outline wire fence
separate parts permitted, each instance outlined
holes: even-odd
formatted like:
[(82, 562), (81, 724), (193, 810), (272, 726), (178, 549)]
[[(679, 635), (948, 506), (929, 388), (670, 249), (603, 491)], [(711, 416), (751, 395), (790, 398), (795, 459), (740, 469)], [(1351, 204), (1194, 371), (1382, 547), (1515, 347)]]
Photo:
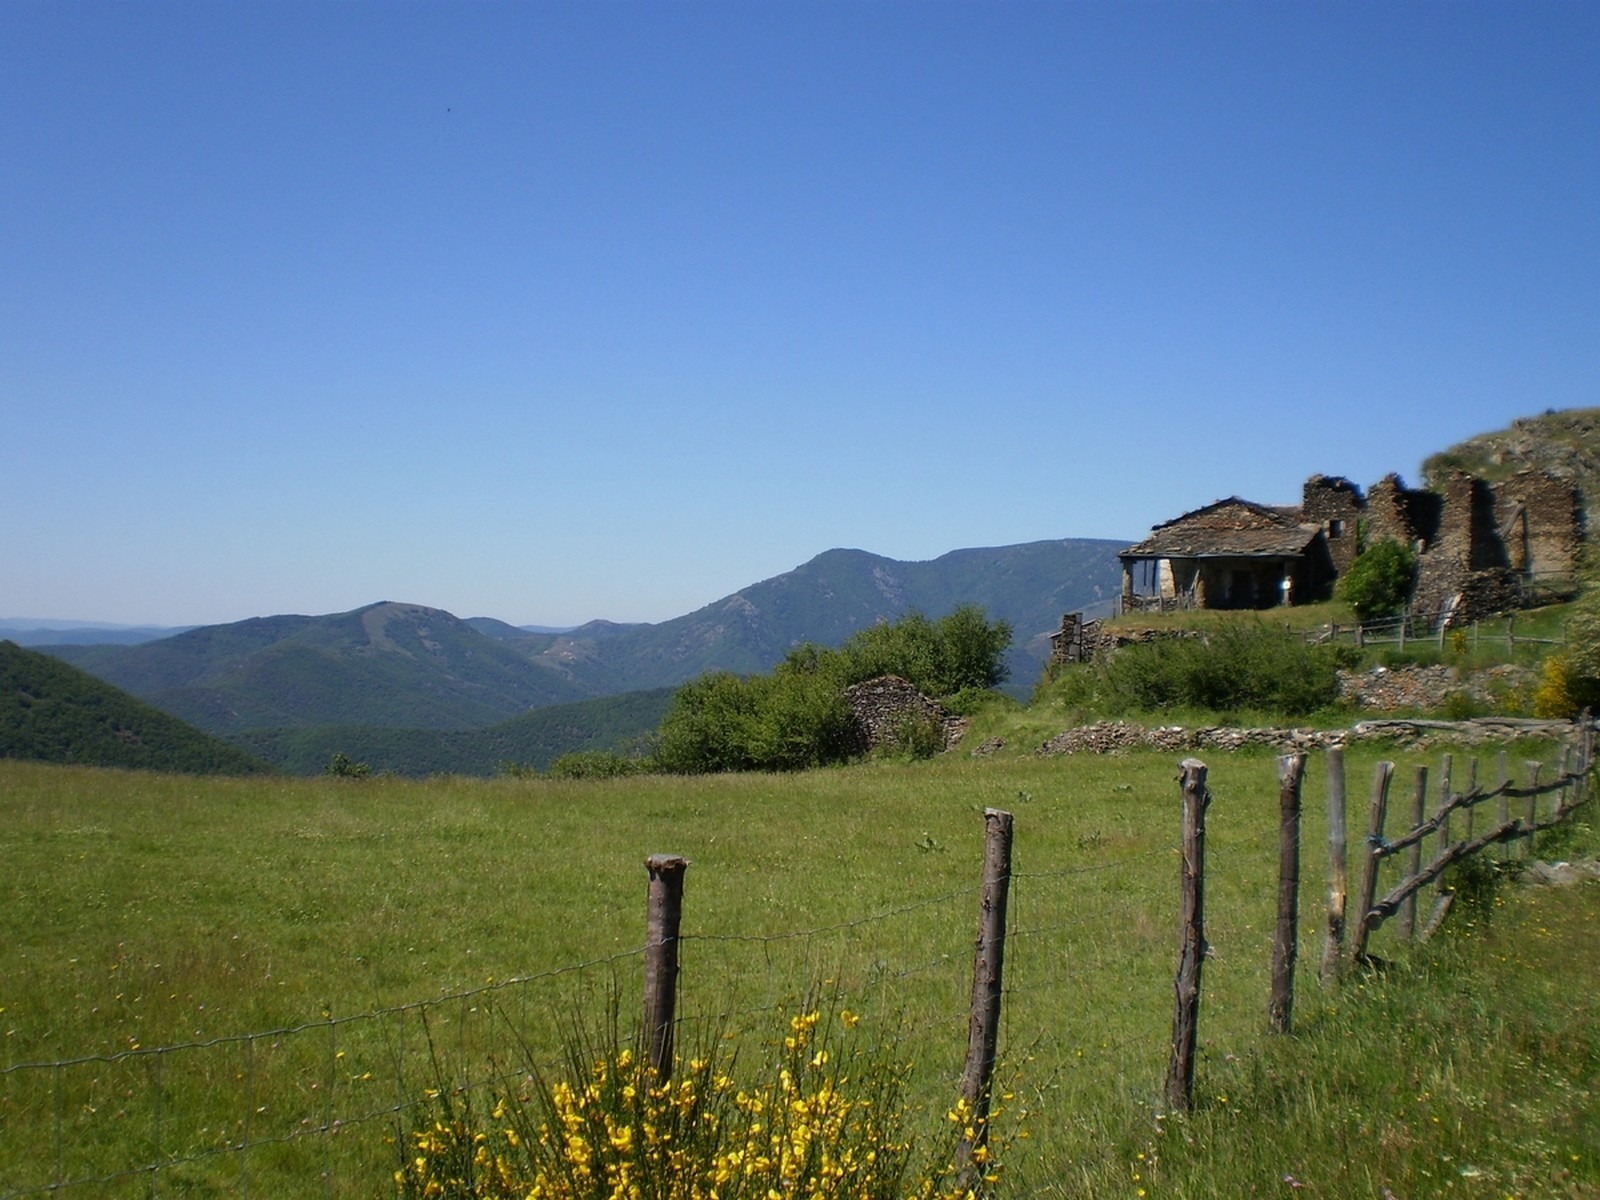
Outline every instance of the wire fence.
[[(558, 1073), (576, 1035), (636, 1037), (646, 945), (400, 1005), (236, 1035), (0, 1067), (0, 1200), (58, 1194), (76, 1198), (209, 1194), (328, 1197), (382, 1195), (412, 1130), (442, 1090), (482, 1097), (518, 1084), (531, 1072)], [(1032, 1137), (1083, 1145), (1106, 1127), (1108, 1096), (1128, 1108), (1159, 1111), (1172, 1035), (1173, 958), (1179, 906), (1180, 845), (1148, 837), (1137, 850), (1090, 842), (1075, 866), (1010, 871), (1000, 1059), (1035, 1114)], [(677, 1023), (680, 1050), (715, 1044), (743, 1055), (769, 1055), (793, 1014), (823, 998), (891, 1033), (897, 1060), (915, 1063), (914, 1091), (947, 1104), (956, 1097), (972, 1013), (975, 927), (981, 886), (974, 882), (846, 920), (794, 929), (741, 931), (739, 913), (688, 913), (677, 947), (681, 978)], [(1240, 888), (1265, 891), (1254, 867), (1251, 878), (1225, 889), (1209, 938), (1218, 944), (1256, 946), (1271, 897), (1239, 904)], [(1260, 967), (1220, 962), (1220, 1003), (1259, 1007)]]
[[(615, 1015), (625, 1039), (634, 1038), (633, 1001), (641, 994), (644, 946), (358, 1015), (332, 1014), (270, 1030), (0, 1067), (0, 1200), (33, 1196), (112, 1197), (221, 1193), (244, 1196), (367, 1196), (383, 1193), (409, 1129), (422, 1119), (440, 1090), (485, 1094), (524, 1078), (529, 1070), (559, 1072), (565, 1047)], [(678, 941), (683, 981), (678, 1044), (688, 1053), (711, 1042), (762, 1055), (787, 1026), (782, 1019), (821, 998), (893, 1033), (896, 1056), (919, 1065), (914, 1082), (925, 1094), (953, 1101), (967, 1035), (978, 883), (841, 922), (767, 933), (720, 932), (692, 915)], [(1008, 1061), (1047, 1041), (1083, 1047), (1101, 1078), (1108, 1069), (1158, 1080), (1166, 951), (1170, 949), (1170, 888), (1158, 866), (1175, 852), (1164, 847), (1068, 869), (1015, 873), (1003, 1037)], [(1096, 1013), (1141, 994), (1151, 1028), (1116, 1042), (1096, 1030)], [(1060, 1106), (1077, 1091), (1071, 1066), (1057, 1066), (1030, 1086)], [(1120, 879), (1119, 888), (1083, 887), (1084, 880)]]

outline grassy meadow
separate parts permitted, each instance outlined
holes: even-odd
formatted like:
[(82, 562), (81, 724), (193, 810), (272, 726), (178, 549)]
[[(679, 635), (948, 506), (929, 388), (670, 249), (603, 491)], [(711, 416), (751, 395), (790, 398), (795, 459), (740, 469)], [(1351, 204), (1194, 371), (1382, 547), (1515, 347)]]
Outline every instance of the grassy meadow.
[[(1296, 1035), (1272, 1040), (1264, 1031), (1276, 871), (1277, 787), (1273, 757), (1249, 752), (1211, 761), (1205, 970), (1198, 1111), (1184, 1119), (1161, 1112), (1177, 940), (1179, 803), (1173, 755), (1046, 759), (1014, 753), (766, 776), (638, 777), (613, 781), (198, 778), (0, 762), (0, 1046), (0, 1195), (164, 1195), (379, 1196), (392, 1194), (396, 1127), (412, 1120), (430, 1089), (518, 1072), (521, 1051), (552, 1063), (574, 1023), (600, 1027), (614, 1002), (626, 1033), (637, 1019), (648, 854), (686, 855), (679, 1045), (719, 1038), (746, 1059), (763, 1057), (808, 995), (828, 994), (915, 1064), (910, 1098), (932, 1131), (953, 1099), (965, 1046), (985, 806), (1016, 813), (998, 1137), (1007, 1147), (1001, 1194), (1111, 1196), (1323, 1195), (1600, 1196), (1600, 1055), (1596, 887), (1538, 895), (1504, 887), (1454, 919), (1449, 936), (1412, 955), (1384, 930), (1372, 949), (1397, 963), (1388, 973), (1325, 991), (1316, 982), (1326, 880), (1323, 757), (1307, 771)], [(1423, 756), (1359, 747), (1348, 752), (1352, 862), (1364, 823), (1366, 783), (1379, 756), (1397, 760), (1397, 796)]]

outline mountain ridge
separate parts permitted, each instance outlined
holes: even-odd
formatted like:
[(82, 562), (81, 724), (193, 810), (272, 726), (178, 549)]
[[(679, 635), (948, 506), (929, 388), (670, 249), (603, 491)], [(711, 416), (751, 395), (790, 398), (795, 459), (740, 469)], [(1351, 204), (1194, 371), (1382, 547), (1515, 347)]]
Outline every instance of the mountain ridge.
[(789, 572), (758, 582), (667, 622), (631, 625), (596, 620), (564, 633), (531, 632), (491, 618), (465, 619), (419, 604), (382, 601), (345, 613), (316, 616), (285, 614), (196, 629), (136, 646), (54, 646), (42, 648), (212, 733), (231, 736), (249, 730), (305, 728), (329, 724), (448, 729), (482, 728), (537, 708), (677, 685), (710, 669), (764, 672), (802, 641), (834, 646), (859, 628), (915, 610), (936, 618), (965, 603), (979, 604), (994, 619), (1008, 619), (1019, 634), (1010, 662), (1015, 690), (1027, 690), (1042, 661), (1039, 644), (1066, 611), (1109, 604), (1120, 579), (1115, 553), (1126, 543), (1101, 539), (1058, 539), (1012, 546), (958, 550), (925, 562), (903, 562), (855, 549), (829, 549)]

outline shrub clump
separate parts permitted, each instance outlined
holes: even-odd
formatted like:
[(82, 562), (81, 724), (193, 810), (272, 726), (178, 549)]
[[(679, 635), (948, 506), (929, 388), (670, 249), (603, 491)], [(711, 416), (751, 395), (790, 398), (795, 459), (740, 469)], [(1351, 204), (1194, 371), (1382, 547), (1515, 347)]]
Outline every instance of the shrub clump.
[(1203, 637), (1170, 638), (1127, 646), (1096, 665), (1060, 673), (1055, 687), (1059, 698), (1070, 705), (1112, 714), (1142, 711), (1199, 710), (1223, 713), (1258, 711), (1299, 718), (1336, 704), (1339, 697), (1338, 670), (1340, 656), (1334, 647), (1311, 645), (1294, 632), (1267, 626), (1258, 620), (1233, 622), (1207, 632)]
[[(1008, 676), (1003, 656), (1012, 638), (1011, 626), (1003, 620), (990, 622), (979, 608), (967, 605), (936, 621), (917, 613), (859, 631), (835, 651), (807, 643), (792, 649), (771, 674), (743, 677), (721, 671), (703, 675), (679, 688), (659, 732), (654, 765), (673, 774), (749, 770), (796, 770), (845, 762), (867, 750), (863, 732), (844, 696), (847, 686), (887, 674), (899, 675), (931, 696), (968, 695), (994, 687)], [(927, 738), (918, 736), (916, 746), (926, 746)]]
[[(957, 1178), (952, 1155), (940, 1155), (928, 1170), (913, 1172), (914, 1143), (901, 1094), (907, 1069), (850, 1034), (858, 1019), (841, 1009), (833, 1020), (814, 1010), (792, 1017), (777, 1054), (760, 1077), (741, 1085), (733, 1077), (733, 1063), (710, 1053), (682, 1065), (671, 1080), (662, 1080), (627, 1047), (570, 1053), (565, 1077), (548, 1084), (532, 1069), (519, 1089), (495, 1091), (479, 1112), (471, 1094), (442, 1089), (434, 1095), (434, 1108), (405, 1139), (395, 1180), (403, 1197), (472, 1200), (606, 1200), (616, 1196), (672, 1200), (764, 1200), (776, 1196), (832, 1200), (941, 1200), (973, 1196), (973, 1186)], [(976, 1135), (959, 1105), (947, 1124), (956, 1137)], [(978, 1138), (972, 1161), (993, 1180), (987, 1140)]]
[(557, 757), (550, 764), (546, 773), (550, 778), (568, 780), (607, 779), (626, 777), (643, 773), (646, 764), (644, 760), (612, 751), (587, 750), (568, 752)]
[(1408, 603), (1416, 575), (1417, 561), (1415, 553), (1410, 547), (1391, 539), (1382, 539), (1365, 548), (1355, 559), (1336, 587), (1338, 598), (1348, 603), (1360, 621), (1365, 621), (1402, 612)]

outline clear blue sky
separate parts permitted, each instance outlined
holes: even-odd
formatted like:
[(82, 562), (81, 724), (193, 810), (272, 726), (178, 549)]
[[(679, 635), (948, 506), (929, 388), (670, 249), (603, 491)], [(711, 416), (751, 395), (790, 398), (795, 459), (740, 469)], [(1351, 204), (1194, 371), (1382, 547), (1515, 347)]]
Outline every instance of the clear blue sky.
[(1089, 535), (1137, 540), (1152, 523), (1229, 494), (1292, 503), (1308, 473), (1344, 474), (1365, 486), (1453, 442), (1547, 408), (1600, 405), (1600, 3), (1509, 3), (717, 3), (5, 2), (0, 28), (0, 615), (178, 624), (342, 610), (387, 598), (524, 623), (667, 619), (840, 545), (916, 560), (957, 548)]

